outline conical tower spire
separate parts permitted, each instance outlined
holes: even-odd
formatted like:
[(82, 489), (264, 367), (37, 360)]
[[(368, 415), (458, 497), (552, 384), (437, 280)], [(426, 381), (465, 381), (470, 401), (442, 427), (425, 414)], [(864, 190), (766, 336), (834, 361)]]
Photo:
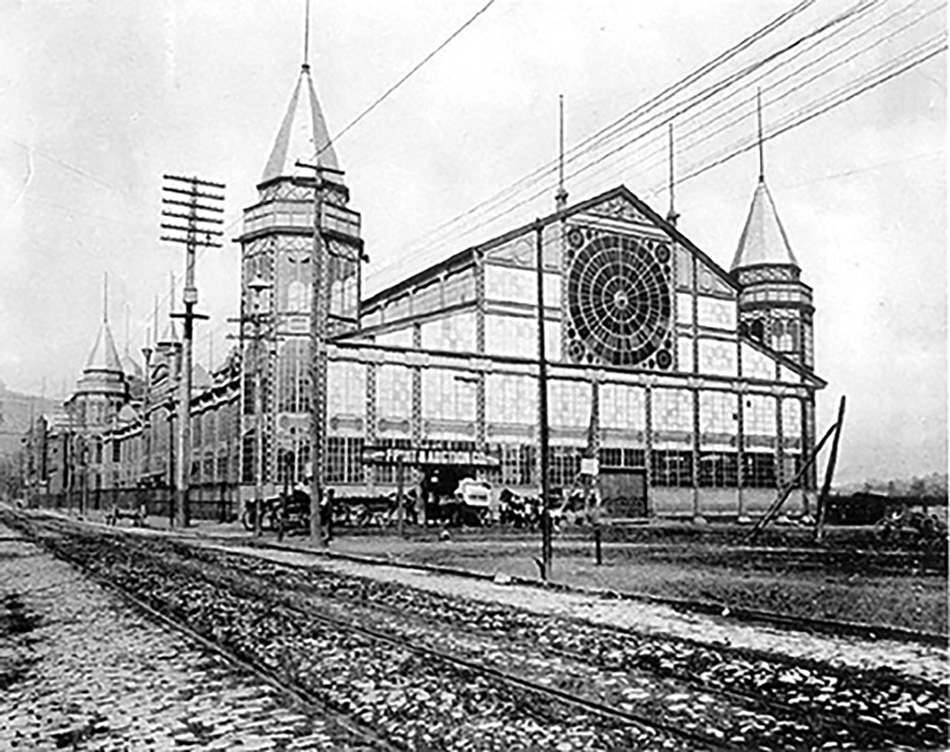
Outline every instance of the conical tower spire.
[(310, 72), (309, 55), (309, 1), (306, 6), (306, 16), (304, 42), (304, 58), (298, 78), (261, 179), (262, 184), (281, 177), (290, 177), (302, 174), (312, 176), (312, 171), (302, 172), (296, 165), (298, 160), (312, 165), (315, 156), (319, 166), (339, 171), (339, 166), (322, 110), (317, 98)]
[(757, 94), (757, 107), (758, 163), (759, 169), (758, 180), (750, 209), (731, 267), (733, 271), (746, 267), (765, 264), (791, 265), (797, 268), (798, 262), (791, 248), (765, 180), (764, 142), (762, 120), (761, 90)]
[(123, 371), (128, 378), (142, 379), (143, 375), (143, 370), (135, 358), (131, 355), (130, 348), (131, 343), (130, 326), (130, 320), (131, 310), (128, 302), (125, 307), (125, 319), (124, 350), (121, 359)]
[(103, 298), (102, 321), (94, 344), (84, 368), (84, 372), (99, 371), (122, 373), (122, 367), (108, 322), (108, 278), (107, 273), (104, 277), (103, 290)]

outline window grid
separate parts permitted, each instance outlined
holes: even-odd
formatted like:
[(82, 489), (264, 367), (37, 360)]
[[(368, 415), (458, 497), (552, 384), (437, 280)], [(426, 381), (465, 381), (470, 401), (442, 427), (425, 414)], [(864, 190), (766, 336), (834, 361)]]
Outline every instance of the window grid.
[(531, 377), (505, 374), (489, 374), (486, 379), (486, 418), (489, 423), (515, 423), (525, 425), (536, 425), (538, 418), (538, 389), (537, 380)]
[(362, 483), (364, 479), (362, 459), (363, 438), (335, 437), (330, 436), (328, 440), (327, 453), (327, 481), (335, 483)]
[(384, 364), (377, 369), (377, 401), (379, 417), (390, 418), (409, 419), (412, 412), (412, 382), (410, 369), (406, 367), (392, 364)]
[(723, 434), (734, 435), (737, 429), (738, 403), (737, 395), (725, 392), (702, 391), (700, 395), (700, 428), (701, 434)]
[(677, 308), (676, 319), (679, 324), (689, 325), (693, 325), (693, 294), (680, 292), (676, 294)]
[(776, 417), (776, 406), (774, 398), (763, 395), (748, 395), (744, 398), (744, 412), (743, 416), (744, 432), (747, 435), (775, 437), (777, 432)]
[(738, 457), (737, 453), (702, 452), (699, 457), (698, 485), (704, 487), (736, 487), (738, 483)]
[(446, 350), (457, 352), (474, 352), (476, 348), (475, 341), (475, 316), (472, 312), (460, 315), (451, 316), (423, 323), (421, 327), (422, 347), (427, 349)]
[(701, 373), (731, 376), (738, 375), (738, 362), (735, 342), (707, 339), (699, 339), (699, 369)]
[(773, 488), (777, 485), (775, 461), (775, 457), (773, 453), (756, 452), (743, 454), (742, 461), (742, 482), (744, 487), (756, 487)]
[(691, 487), (693, 483), (693, 456), (691, 452), (668, 450), (653, 450), (651, 454), (651, 485), (656, 486), (668, 486)]
[(578, 427), (586, 427), (590, 424), (591, 390), (590, 384), (581, 382), (567, 381), (553, 381), (548, 384), (549, 417), (551, 425)]
[(533, 484), (535, 464), (537, 460), (537, 452), (535, 446), (512, 444), (490, 444), (489, 449), (489, 455), (499, 460), (500, 466), (498, 470), (488, 472), (489, 478), (494, 482), (509, 485), (527, 486)]
[(742, 349), (743, 376), (753, 378), (768, 380), (773, 380), (775, 375), (775, 364), (773, 360), (763, 353), (748, 345), (743, 344)]
[(422, 372), (423, 384), (422, 413), (424, 418), (451, 420), (475, 420), (475, 399), (477, 388), (476, 384), (469, 381), (459, 380), (459, 372), (443, 369), (427, 369)]
[(619, 384), (604, 384), (600, 386), (599, 399), (599, 414), (601, 427), (630, 430), (644, 430), (646, 421), (645, 404), (645, 391), (643, 387)]
[(693, 405), (692, 394), (689, 390), (677, 389), (658, 388), (653, 391), (652, 398), (652, 427), (654, 431), (683, 431), (691, 433), (693, 429)]
[(365, 411), (366, 389), (366, 368), (363, 364), (338, 362), (330, 364), (327, 377), (327, 411), (329, 416), (341, 415), (362, 416)]
[(599, 463), (602, 467), (619, 468), (617, 467), (630, 468), (644, 468), (646, 463), (646, 452), (642, 449), (634, 449), (615, 447), (607, 447), (599, 449)]
[(736, 330), (736, 305), (734, 301), (724, 301), (699, 295), (697, 315), (699, 325), (704, 327), (722, 329), (732, 331)]
[(690, 373), (694, 371), (693, 342), (693, 337), (682, 336), (677, 338), (677, 369), (682, 372)]
[(551, 488), (569, 488), (574, 482), (580, 472), (581, 459), (584, 449), (577, 447), (554, 446), (549, 448), (549, 472)]
[(783, 438), (788, 439), (801, 438), (802, 434), (802, 418), (801, 401), (795, 398), (785, 398), (782, 402), (782, 420)]

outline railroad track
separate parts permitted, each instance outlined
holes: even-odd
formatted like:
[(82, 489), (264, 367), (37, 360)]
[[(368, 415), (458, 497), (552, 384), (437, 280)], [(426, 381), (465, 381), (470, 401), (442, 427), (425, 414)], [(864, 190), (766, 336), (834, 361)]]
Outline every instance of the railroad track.
[(402, 749), (496, 749), (500, 750), (569, 749), (664, 750), (739, 749), (712, 736), (672, 729), (605, 705), (580, 698), (434, 650), (425, 650), (402, 639), (274, 602), (263, 602), (254, 594), (166, 566), (155, 553), (143, 555), (142, 547), (127, 547), (114, 536), (83, 536), (61, 524), (40, 528), (34, 523), (26, 530), (52, 552), (126, 593), (145, 609), (172, 624), (190, 630), (243, 663), (273, 677), (292, 692), (300, 689), (362, 728), (377, 729), (392, 747)]
[[(355, 635), (375, 646), (409, 653), (468, 677), (479, 677), (490, 685), (501, 685), (536, 707), (538, 698), (584, 715), (608, 748), (618, 741), (616, 725), (654, 729), (662, 735), (651, 737), (646, 748), (676, 748), (677, 740), (690, 748), (784, 749), (817, 747), (826, 741), (838, 748), (879, 748), (937, 746), (946, 741), (946, 725), (906, 724), (902, 719), (873, 717), (844, 719), (841, 712), (830, 712), (815, 704), (800, 707), (776, 699), (774, 688), (770, 699), (724, 688), (723, 680), (697, 679), (669, 654), (644, 662), (636, 649), (625, 656), (623, 643), (646, 638), (626, 631), (596, 629), (597, 637), (567, 649), (537, 626), (553, 620), (533, 617), (534, 624), (526, 624), (524, 612), (512, 624), (510, 613), (500, 614), (480, 604), (448, 612), (448, 628), (436, 635), (419, 627), (431, 619), (425, 600), (442, 601), (441, 620), (446, 621), (445, 599), (415, 592), (407, 600), (406, 588), (359, 581), (358, 577), (323, 574), (314, 582), (303, 569), (246, 559), (238, 555), (196, 551), (160, 541), (126, 540), (123, 535), (122, 547), (134, 549), (140, 559), (160, 557), (167, 566), (173, 563), (184, 586), (201, 581), (206, 591), (224, 588), (247, 603), (269, 602), (269, 608), (257, 623), (279, 611), (288, 625), (321, 625), (327, 631)], [(562, 669), (541, 677), (507, 665), (525, 651), (523, 646), (541, 643), (544, 647), (519, 656), (523, 666), (543, 655), (548, 664), (559, 660)], [(710, 704), (722, 722), (704, 727), (688, 714), (679, 716), (669, 710), (693, 702)], [(504, 646), (494, 664), (473, 654), (490, 639)], [(496, 623), (493, 630), (471, 627), (480, 610)], [(661, 688), (646, 701), (630, 701), (648, 685)], [(477, 643), (466, 650), (459, 640), (445, 638), (453, 632)], [(727, 650), (705, 658), (714, 662), (737, 653)], [(618, 670), (627, 677), (623, 690), (616, 690)], [(627, 739), (618, 748), (636, 748), (637, 739)], [(870, 686), (857, 684), (849, 691), (863, 694)], [(802, 668), (785, 662), (778, 670)], [(613, 682), (613, 691), (597, 690)], [(772, 723), (756, 722), (768, 717)]]
[[(333, 741), (334, 747), (353, 752), (398, 752), (399, 748), (393, 746), (371, 729), (355, 724), (351, 718), (332, 709), (305, 688), (288, 681), (265, 669), (218, 642), (209, 639), (184, 622), (155, 608), (138, 595), (118, 585), (78, 557), (71, 555), (67, 548), (51, 542), (48, 532), (40, 532), (35, 526), (21, 524), (23, 519), (12, 519), (0, 510), (0, 521), (21, 531), (23, 535), (6, 538), (17, 541), (32, 541), (80, 571), (84, 575), (160, 626), (181, 634), (207, 651), (218, 656), (231, 665), (276, 689), (287, 700), (289, 705), (312, 717), (328, 721), (336, 728)], [(64, 535), (69, 535), (69, 526), (54, 522), (49, 527)]]
[[(737, 715), (755, 710), (798, 720), (810, 739), (854, 739), (864, 748), (902, 744), (914, 747), (922, 744), (939, 744), (947, 735), (940, 723), (948, 708), (938, 689), (926, 683), (837, 668), (820, 663), (725, 646), (713, 648), (687, 640), (649, 636), (630, 630), (591, 624), (575, 618), (531, 616), (514, 609), (437, 596), (415, 591), (411, 600), (405, 597), (407, 588), (377, 581), (323, 572), (314, 581), (313, 571), (299, 565), (254, 562), (242, 556), (215, 552), (209, 555), (219, 567), (265, 579), (282, 597), (307, 598), (323, 609), (327, 598), (344, 605), (341, 613), (356, 614), (363, 620), (372, 619), (374, 612), (386, 611), (391, 619), (413, 619), (430, 624), (436, 620), (459, 632), (506, 644), (512, 658), (526, 645), (537, 645), (544, 654), (609, 672), (624, 671), (641, 683), (670, 684), (665, 696), (656, 691), (648, 709), (653, 717), (669, 716), (667, 697), (686, 691), (712, 693), (731, 702)], [(917, 692), (918, 708), (922, 702), (934, 705), (926, 719), (901, 713), (901, 697), (909, 691)], [(788, 745), (795, 739), (767, 740)], [(288, 583), (287, 572), (298, 574)], [(882, 722), (889, 728), (882, 734)]]

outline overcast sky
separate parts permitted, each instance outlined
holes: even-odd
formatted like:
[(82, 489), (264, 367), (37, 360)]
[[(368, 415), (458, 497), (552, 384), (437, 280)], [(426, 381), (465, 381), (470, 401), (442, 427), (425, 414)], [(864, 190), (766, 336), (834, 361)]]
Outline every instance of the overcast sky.
[[(304, 0), (0, 0), (0, 379), (11, 389), (53, 395), (72, 389), (92, 345), (101, 313), (103, 272), (110, 273), (110, 319), (120, 350), (126, 346), (126, 310), (130, 311), (130, 348), (139, 351), (157, 293), (166, 312), (170, 272), (183, 270), (182, 249), (158, 242), (161, 173), (194, 174), (226, 184), (228, 237), (238, 235), (240, 210), (250, 204), (302, 62)], [(361, 211), (373, 285), (404, 273), (378, 271), (398, 261), (430, 262), (553, 209), (553, 192), (542, 183), (517, 191), (497, 211), (471, 215), (433, 245), (431, 231), (548, 163), (557, 153), (557, 96), (564, 94), (569, 150), (797, 4), (796, 0), (673, 0), (661, 4), (625, 0), (497, 0), (477, 20), (335, 145), (356, 210)], [(945, 471), (947, 462), (946, 52), (766, 142), (766, 177), (805, 280), (816, 290), (816, 371), (830, 383), (819, 397), (820, 429), (832, 421), (840, 394), (849, 397), (839, 482)], [(330, 130), (337, 133), (400, 77), (486, 4), (487, 0), (313, 0), (310, 63)], [(946, 29), (945, 8), (938, 0), (887, 0), (869, 6), (849, 50), (870, 47), (816, 82), (796, 84), (780, 103), (764, 78), (765, 131)], [(752, 198), (758, 169), (754, 149), (677, 186), (676, 202), (685, 234), (728, 269)], [(620, 149), (566, 181), (573, 202), (623, 183), (664, 214), (667, 207), (664, 129), (628, 149)], [(203, 253), (198, 266), (199, 308), (213, 317), (198, 327), (196, 357), (202, 363), (222, 358), (238, 288), (238, 245)], [(717, 136), (712, 125), (693, 135), (683, 120), (677, 160), (681, 177), (755, 132), (750, 90), (732, 102), (744, 119)], [(796, 39), (855, 3), (844, 0), (819, 0), (761, 44), (764, 51)], [(576, 168), (599, 153), (580, 154)]]

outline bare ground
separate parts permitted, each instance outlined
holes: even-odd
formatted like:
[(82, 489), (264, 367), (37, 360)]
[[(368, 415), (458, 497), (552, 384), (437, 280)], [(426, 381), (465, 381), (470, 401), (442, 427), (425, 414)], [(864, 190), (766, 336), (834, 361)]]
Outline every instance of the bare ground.
[[(925, 568), (914, 556), (788, 548), (745, 548), (727, 543), (612, 543), (603, 545), (603, 565), (595, 565), (593, 543), (577, 540), (555, 542), (553, 581), (570, 585), (711, 602), (725, 607), (764, 610), (793, 616), (841, 620), (945, 634), (948, 629), (948, 582), (946, 568)], [(523, 577), (537, 577), (540, 546), (537, 540), (489, 540), (407, 541), (386, 537), (338, 539), (331, 547), (337, 550), (459, 568), (492, 574), (500, 572)]]

